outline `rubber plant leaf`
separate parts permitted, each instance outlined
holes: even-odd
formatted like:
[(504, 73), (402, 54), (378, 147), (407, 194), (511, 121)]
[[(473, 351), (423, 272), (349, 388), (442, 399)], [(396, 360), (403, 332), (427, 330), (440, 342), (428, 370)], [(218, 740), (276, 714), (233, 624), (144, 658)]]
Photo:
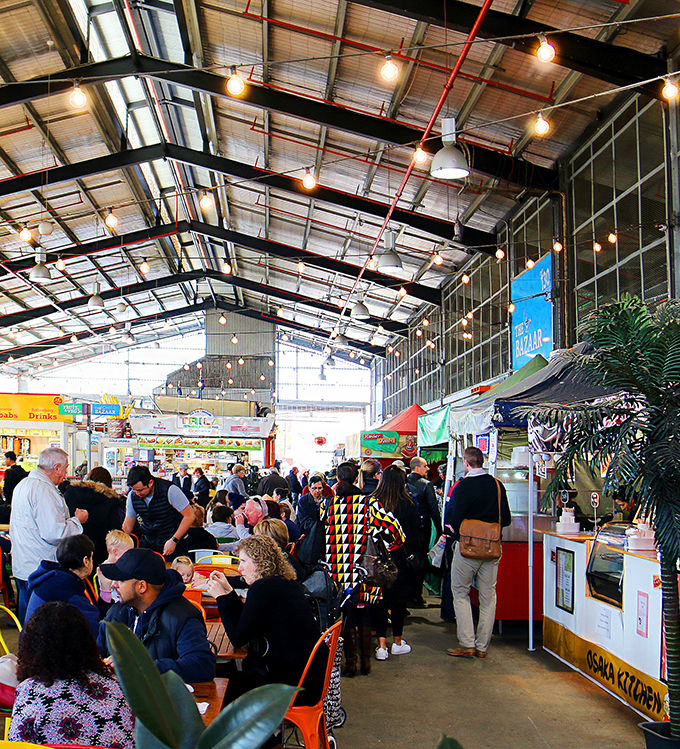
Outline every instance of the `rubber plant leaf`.
[(137, 720), (141, 721), (152, 735), (170, 749), (179, 749), (181, 743), (183, 730), (180, 717), (172, 703), (169, 691), (158, 670), (142, 642), (124, 624), (106, 622), (106, 636), (109, 651), (112, 655), (115, 668), (122, 690)]
[(464, 749), (459, 742), (453, 738), (449, 737), (444, 734), (443, 733), (441, 739), (437, 746), (437, 749)]
[(224, 709), (205, 731), (196, 745), (196, 749), (258, 749), (272, 735), (283, 719), (297, 689), (289, 685), (272, 684), (256, 688), (239, 697)]
[[(205, 725), (199, 711), (194, 697), (183, 680), (175, 672), (169, 671), (161, 675), (161, 679), (165, 682), (173, 704), (180, 718), (183, 729), (182, 738), (179, 749), (193, 749), (205, 729)], [(169, 749), (164, 745), (144, 726), (141, 720), (137, 720), (135, 728), (135, 749)]]

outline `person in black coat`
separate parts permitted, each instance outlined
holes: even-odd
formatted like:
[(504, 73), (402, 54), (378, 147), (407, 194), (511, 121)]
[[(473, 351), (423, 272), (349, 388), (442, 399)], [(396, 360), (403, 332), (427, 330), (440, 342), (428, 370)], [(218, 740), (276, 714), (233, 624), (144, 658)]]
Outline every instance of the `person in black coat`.
[(218, 542), (216, 537), (204, 528), (204, 524), (205, 514), (204, 510), (200, 505), (194, 504), (193, 509), (195, 517), (193, 524), (188, 530), (184, 537), (190, 558), (195, 562), (197, 561), (195, 557), (194, 550), (219, 550)]
[(97, 466), (90, 471), (85, 480), (66, 481), (59, 487), (64, 497), (69, 510), (73, 515), (77, 507), (88, 511), (88, 519), (83, 525), (83, 532), (94, 544), (93, 562), (95, 569), (107, 559), (106, 536), (109, 531), (121, 529), (122, 525), (120, 514), (120, 496), (112, 487), (112, 478), (107, 469)]
[(411, 647), (402, 637), (407, 605), (413, 586), (413, 579), (422, 564), (421, 551), (421, 533), (418, 509), (406, 489), (405, 473), (397, 466), (391, 465), (383, 471), (378, 487), (372, 496), (379, 500), (385, 509), (393, 514), (399, 522), (405, 537), (404, 545), (394, 550), (391, 555), (398, 569), (397, 580), (391, 588), (382, 588), (383, 598), (371, 606), (372, 619), (379, 643), (376, 653), (377, 660), (384, 660), (388, 658), (387, 638), (388, 609), (391, 613), (393, 637), (391, 655), (401, 655), (411, 652)]
[(200, 467), (197, 467), (194, 471), (195, 482), (193, 490), (197, 503), (205, 508), (209, 502), (211, 485), (209, 481)]
[(9, 451), (4, 454), (6, 467), (3, 488), (4, 499), (7, 503), (11, 503), (14, 490), (18, 483), (29, 475), (24, 468), (16, 463), (17, 457), (13, 451)]
[(179, 487), (183, 492), (187, 498), (191, 501), (193, 497), (192, 484), (192, 478), (188, 471), (189, 466), (185, 463), (179, 463), (179, 471), (172, 475), (172, 483)]
[[(230, 701), (246, 691), (265, 684), (282, 683), (297, 686), (320, 633), (310, 606), (306, 600), (302, 586), (296, 581), (293, 569), (284, 559), (281, 551), (273, 539), (260, 534), (243, 540), (239, 544), (239, 572), (249, 587), (245, 604), (222, 572), (212, 572), (207, 587), (208, 594), (216, 598), (219, 613), (230, 641), (237, 648), (249, 644), (249, 651), (242, 671), (230, 677), (225, 702)], [(315, 658), (305, 682), (305, 690), (296, 697), (295, 704), (314, 705), (320, 697), (328, 654), (319, 649), (320, 658)]]
[(292, 467), (290, 472), (286, 477), (292, 498), (294, 502), (297, 502), (302, 492), (302, 487), (298, 477), (298, 467)]

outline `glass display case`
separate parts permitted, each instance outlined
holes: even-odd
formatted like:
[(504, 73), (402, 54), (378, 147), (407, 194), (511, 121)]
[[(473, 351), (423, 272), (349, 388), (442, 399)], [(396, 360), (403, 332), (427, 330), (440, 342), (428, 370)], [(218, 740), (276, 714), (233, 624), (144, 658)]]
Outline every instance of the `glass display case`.
[(590, 594), (594, 598), (621, 609), (623, 605), (623, 553), (627, 540), (626, 531), (634, 526), (630, 523), (618, 522), (610, 522), (603, 526), (597, 534), (591, 550), (586, 572), (586, 576)]

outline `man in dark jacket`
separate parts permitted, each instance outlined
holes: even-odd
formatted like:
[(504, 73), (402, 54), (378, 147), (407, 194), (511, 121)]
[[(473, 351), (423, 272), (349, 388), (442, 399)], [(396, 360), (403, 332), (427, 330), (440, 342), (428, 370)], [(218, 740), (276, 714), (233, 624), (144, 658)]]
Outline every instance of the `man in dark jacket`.
[(323, 491), (325, 484), (323, 477), (319, 475), (315, 475), (310, 478), (308, 484), (308, 491), (302, 495), (298, 503), (297, 510), (297, 524), (301, 532), (305, 534), (309, 532), (316, 522), (320, 520), (320, 512), (325, 500)]
[[(496, 584), (499, 559), (486, 560), (466, 558), (460, 552), (460, 544), (456, 542), (451, 569), (451, 584), (453, 595), (459, 647), (447, 650), (449, 656), (485, 659), (491, 638), (495, 618), (496, 602)], [(501, 483), (483, 469), (483, 454), (477, 447), (467, 447), (463, 455), (465, 477), (455, 485), (446, 509), (445, 521), (447, 532), (452, 534), (455, 542), (459, 541), (460, 526), (464, 519), (480, 520), (489, 523), (500, 523), (502, 528), (511, 524), (511, 516), (505, 489)], [(479, 597), (479, 621), (475, 632), (469, 592), (474, 581), (477, 588)]]
[[(428, 473), (428, 465), (424, 458), (415, 457), (410, 460), (411, 473), (407, 476), (407, 489), (417, 506), (420, 518), (421, 538), (421, 558), (427, 561), (427, 555), (431, 546), (430, 541), (433, 526), (438, 540), (442, 533), (442, 524), (434, 485), (426, 477)], [(414, 573), (414, 605), (419, 606), (427, 605), (422, 594), (423, 583), (426, 572), (426, 562), (423, 562), (422, 569)]]
[(99, 610), (86, 595), (85, 580), (92, 574), (94, 545), (86, 535), (81, 534), (63, 538), (57, 548), (57, 561), (42, 560), (36, 570), (28, 578), (29, 599), (26, 614), (27, 622), (35, 610), (44, 603), (59, 601), (73, 605), (82, 612), (96, 637), (99, 630)]
[(299, 469), (296, 467), (292, 467), (290, 472), (286, 477), (291, 495), (294, 503), (296, 504), (302, 492), (302, 487), (298, 478), (298, 473)]
[[(216, 659), (208, 641), (205, 623), (199, 609), (183, 596), (185, 585), (175, 570), (166, 570), (163, 557), (149, 549), (130, 549), (121, 556), (117, 563), (100, 565), (101, 573), (110, 580), (120, 596), (120, 603), (114, 604), (107, 614), (105, 622), (122, 622), (138, 636), (161, 672), (174, 671), (187, 683), (210, 681), (215, 677)], [(102, 622), (97, 645), (104, 656), (108, 654), (104, 622)]]
[(4, 454), (6, 467), (3, 489), (4, 498), (7, 503), (11, 503), (14, 490), (20, 481), (27, 477), (28, 473), (21, 466), (16, 463), (17, 457), (13, 451), (9, 451)]
[(192, 500), (193, 496), (192, 485), (192, 478), (188, 471), (189, 467), (187, 463), (180, 463), (178, 472), (174, 473), (172, 477), (172, 483), (180, 488), (188, 500)]
[(271, 498), (274, 488), (278, 487), (283, 488), (289, 488), (288, 483), (284, 477), (280, 475), (279, 471), (280, 467), (280, 462), (276, 461), (275, 465), (270, 470), (271, 472), (260, 481), (257, 493), (262, 496), (267, 495)]

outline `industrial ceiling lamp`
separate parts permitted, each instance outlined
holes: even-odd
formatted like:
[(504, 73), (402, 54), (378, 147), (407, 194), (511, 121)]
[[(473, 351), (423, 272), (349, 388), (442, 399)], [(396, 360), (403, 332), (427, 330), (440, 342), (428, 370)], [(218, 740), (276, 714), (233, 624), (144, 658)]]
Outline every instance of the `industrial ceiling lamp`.
[(395, 251), (395, 233), (389, 230), (384, 232), (384, 241), (386, 252), (379, 256), (377, 263), (377, 269), (388, 272), (402, 270), (403, 266), (401, 259)]
[(455, 146), (456, 140), (456, 118), (443, 118), (442, 123), (442, 139), (444, 146), (434, 157), (430, 166), (430, 174), (434, 177), (440, 179), (462, 179), (470, 175), (470, 169), (464, 154)]
[(42, 283), (51, 280), (50, 270), (44, 265), (45, 259), (45, 253), (39, 252), (35, 254), (36, 265), (31, 270), (29, 274), (30, 280), (37, 283)]
[(94, 295), (88, 300), (88, 308), (93, 310), (98, 309), (104, 309), (104, 301), (100, 295), (100, 286), (99, 282), (95, 282)]
[(351, 318), (359, 320), (366, 320), (370, 319), (370, 312), (369, 310), (363, 301), (358, 301), (352, 308), (350, 315)]
[(339, 333), (335, 340), (336, 345), (343, 346), (348, 346), (349, 342), (347, 338), (343, 333)]
[(39, 223), (38, 228), (40, 235), (47, 236), (51, 235), (53, 232), (54, 226), (51, 221), (44, 220)]

